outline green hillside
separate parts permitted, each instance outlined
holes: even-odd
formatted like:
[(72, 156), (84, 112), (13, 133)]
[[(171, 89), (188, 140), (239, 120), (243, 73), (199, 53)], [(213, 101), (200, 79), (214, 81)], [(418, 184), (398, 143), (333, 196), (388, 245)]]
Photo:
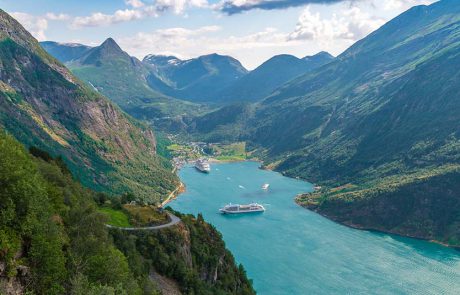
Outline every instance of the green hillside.
[(317, 68), (330, 62), (335, 58), (324, 51), (313, 56), (309, 56), (302, 59), (289, 55), (279, 55), (275, 56), (244, 76), (240, 78), (230, 86), (222, 90), (217, 98), (220, 102), (238, 102), (243, 101), (256, 102), (270, 95), (278, 88), (289, 81), (299, 76), (307, 73)]
[(157, 295), (162, 290), (152, 274), (157, 273), (176, 282), (182, 294), (255, 294), (242, 266), (237, 267), (234, 258), (226, 248), (220, 234), (210, 225), (204, 222), (201, 217), (181, 216), (183, 224), (159, 232), (129, 233), (113, 230), (109, 232), (105, 225), (106, 216), (98, 212), (95, 200), (100, 198), (100, 194), (86, 189), (76, 182), (60, 158), (53, 158), (48, 154), (35, 148), (32, 156), (12, 137), (0, 131), (0, 246), (0, 294), (110, 294)]
[(134, 192), (138, 198), (147, 202), (157, 202), (175, 188), (179, 181), (171, 171), (170, 164), (156, 155), (155, 137), (150, 129), (129, 117), (104, 97), (91, 89), (77, 79), (61, 64), (43, 50), (35, 39), (18, 23), (4, 12), (0, 10), (0, 125), (27, 146), (37, 146), (55, 155), (62, 155), (73, 173), (83, 184), (96, 190), (106, 190), (117, 194), (129, 191)]
[[(260, 126), (255, 139), (275, 155), (288, 152), (290, 156), (278, 168), (283, 171), (316, 180), (326, 179), (339, 181), (346, 181), (351, 178), (383, 175), (402, 172), (407, 169), (458, 161), (454, 156), (444, 158), (442, 154), (455, 145), (457, 128), (454, 122), (459, 105), (457, 95), (459, 68), (455, 66), (458, 59), (460, 36), (459, 7), (450, 1), (443, 1), (429, 6), (415, 7), (387, 24), (349, 49), (334, 62), (309, 75), (300, 78), (287, 85), (278, 93), (265, 100), (258, 115), (271, 118)], [(394, 27), (404, 24), (404, 29), (395, 34)], [(282, 140), (272, 141), (273, 136)]]
[[(460, 195), (454, 188), (455, 174), (442, 174), (438, 170), (459, 164), (460, 129), (457, 123), (460, 119), (460, 7), (456, 1), (444, 0), (428, 6), (417, 6), (402, 14), (354, 45), (329, 64), (293, 80), (253, 107), (253, 112), (236, 131), (235, 127), (241, 121), (237, 115), (233, 115), (234, 120), (222, 124), (221, 119), (209, 123), (207, 129), (196, 137), (207, 139), (208, 133), (218, 129), (231, 130), (233, 134), (241, 134), (239, 141), (248, 141), (257, 156), (264, 159), (267, 165), (289, 176), (303, 178), (322, 185), (319, 203), (317, 194), (313, 195), (315, 210), (339, 221), (359, 227), (383, 230), (416, 237), (441, 240), (447, 243), (458, 244), (458, 210)], [(407, 220), (395, 219), (398, 224), (387, 225), (391, 216), (382, 210), (392, 208), (402, 214), (407, 211)], [(433, 184), (433, 189), (423, 195), (425, 204), (417, 196), (419, 191)], [(422, 173), (426, 180), (422, 183), (405, 180)], [(427, 226), (425, 233), (419, 230), (425, 222), (432, 222), (433, 226)], [(373, 218), (358, 218), (367, 214), (375, 211)], [(342, 188), (346, 187), (346, 194), (334, 194)], [(310, 197), (304, 197), (301, 202), (308, 205)], [(389, 193), (387, 179), (392, 179)], [(447, 197), (446, 203), (437, 201)]]

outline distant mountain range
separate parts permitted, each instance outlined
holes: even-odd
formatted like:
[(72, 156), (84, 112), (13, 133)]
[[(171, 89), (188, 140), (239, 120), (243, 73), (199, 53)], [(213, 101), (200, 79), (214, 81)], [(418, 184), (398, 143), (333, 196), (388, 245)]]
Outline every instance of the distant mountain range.
[(324, 51), (313, 56), (309, 56), (301, 59), (291, 55), (279, 55), (270, 59), (246, 75), (240, 78), (230, 86), (224, 89), (216, 99), (222, 102), (249, 101), (255, 102), (260, 100), (271, 94), (282, 85), (300, 75), (305, 74), (319, 67), (332, 61), (334, 57)]
[[(74, 175), (90, 188), (116, 193), (133, 192), (141, 199), (153, 203), (168, 195), (176, 187), (178, 180), (165, 160), (156, 155), (156, 142), (153, 132), (146, 126), (128, 116), (109, 100), (80, 81), (58, 61), (43, 50), (39, 44), (19, 23), (0, 9), (0, 126), (10, 133), (27, 146), (36, 146), (54, 155), (62, 156)], [(86, 51), (85, 60), (89, 64), (96, 51), (92, 49)]]
[[(77, 76), (86, 81), (113, 100), (128, 112), (138, 117), (152, 117), (166, 115), (176, 115), (178, 110), (190, 109), (190, 104), (181, 107), (179, 101), (170, 99), (174, 98), (201, 103), (215, 103), (226, 104), (245, 101), (257, 101), (272, 93), (276, 89), (295, 77), (310, 71), (333, 60), (332, 56), (324, 52), (301, 59), (288, 55), (282, 55), (274, 57), (253, 71), (246, 70), (239, 61), (231, 57), (214, 54), (207, 55), (187, 60), (182, 60), (174, 56), (148, 55), (142, 61), (130, 56), (119, 47), (113, 39), (109, 38), (98, 47), (90, 47), (79, 44), (63, 44), (49, 41), (41, 43), (45, 50), (61, 61), (67, 64)], [(172, 107), (162, 113), (154, 108), (146, 107), (150, 105), (154, 105), (159, 101), (164, 104), (172, 103)]]

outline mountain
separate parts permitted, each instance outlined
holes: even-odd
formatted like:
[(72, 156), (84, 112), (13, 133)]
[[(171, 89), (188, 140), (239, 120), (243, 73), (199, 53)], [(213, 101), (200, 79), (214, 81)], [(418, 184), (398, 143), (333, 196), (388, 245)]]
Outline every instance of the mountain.
[(313, 56), (306, 57), (301, 59), (291, 55), (279, 55), (273, 57), (254, 70), (239, 79), (228, 88), (224, 90), (219, 99), (224, 102), (247, 101), (258, 101), (273, 93), (279, 87), (298, 76), (305, 74), (321, 66), (330, 62), (335, 58), (324, 51)]
[[(163, 94), (157, 89), (168, 88), (156, 75), (152, 68), (140, 62), (137, 58), (128, 56), (111, 37), (99, 46), (95, 47), (73, 44), (61, 44), (54, 42), (41, 42), (42, 47), (50, 54), (67, 65), (75, 75), (87, 83), (96, 90), (111, 99), (125, 111), (136, 118), (152, 122), (165, 117), (181, 115), (187, 110), (191, 113), (200, 109), (198, 105), (175, 99)], [(157, 81), (158, 86), (152, 88), (147, 81)]]
[(37, 41), (15, 20), (3, 11), (0, 12), (0, 125), (27, 146), (36, 146), (47, 151), (53, 155), (62, 155), (73, 173), (83, 184), (96, 190), (110, 191), (117, 194), (130, 191), (146, 202), (156, 202), (168, 195), (178, 184), (177, 178), (171, 171), (168, 163), (156, 155), (156, 144), (153, 131), (128, 116), (107, 99), (81, 82), (59, 62), (44, 51)]
[[(144, 58), (143, 62), (152, 66), (158, 71), (158, 75), (169, 85), (170, 89), (161, 89), (167, 94), (179, 98), (196, 102), (216, 102), (218, 93), (223, 89), (229, 86), (240, 78), (248, 73), (241, 63), (232, 57), (215, 54), (211, 54), (188, 60), (181, 60), (174, 57), (169, 57), (149, 55)], [(154, 81), (149, 83), (154, 87), (158, 87)]]
[(89, 50), (79, 58), (67, 64), (74, 74), (91, 85), (98, 91), (104, 94), (128, 112), (130, 108), (164, 99), (165, 96), (149, 87), (146, 80), (150, 73), (148, 69), (137, 59), (124, 52), (112, 38), (109, 38), (100, 45)]
[(311, 71), (312, 70), (318, 68), (334, 60), (335, 58), (330, 53), (323, 51), (311, 56), (307, 56), (301, 59), (307, 62), (307, 63)]
[(215, 111), (207, 113), (201, 116), (194, 117), (185, 123), (184, 129), (188, 135), (199, 137), (199, 140), (210, 142), (228, 142), (226, 143), (238, 142), (247, 136), (246, 129), (249, 121), (253, 116), (255, 108), (252, 104), (241, 102), (227, 105)]
[(66, 63), (79, 58), (92, 48), (92, 47), (76, 43), (61, 43), (50, 41), (44, 41), (39, 44), (51, 55), (63, 63)]
[[(456, 187), (460, 161), (460, 130), (457, 123), (460, 119), (460, 6), (457, 1), (443, 0), (428, 6), (417, 6), (400, 15), (351, 47), (333, 61), (287, 83), (257, 105), (255, 110), (239, 133), (256, 148), (255, 155), (265, 160), (267, 166), (293, 177), (300, 177), (320, 184), (324, 188), (317, 193), (299, 197), (299, 203), (337, 221), (359, 228), (373, 229), (442, 242), (454, 246), (460, 246), (460, 222), (459, 218), (460, 196)], [(236, 126), (229, 121), (219, 129)]]
[[(362, 175), (364, 170), (400, 159), (419, 143), (433, 139), (440, 143), (449, 137), (441, 127), (449, 126), (448, 118), (442, 112), (445, 104), (431, 105), (438, 99), (448, 100), (450, 104), (456, 102), (456, 96), (441, 96), (447, 87), (456, 87), (454, 79), (457, 67), (448, 68), (447, 64), (455, 59), (460, 39), (457, 34), (460, 8), (454, 1), (442, 1), (429, 6), (417, 6), (391, 21), (364, 39), (358, 42), (329, 64), (290, 82), (264, 101), (259, 114), (272, 119), (265, 120), (264, 131), (259, 133), (258, 141), (274, 153), (300, 152), (285, 161), (284, 169), (311, 158), (316, 164), (312, 166), (304, 162), (305, 166), (297, 167), (310, 177), (345, 179)], [(421, 79), (422, 70), (430, 68), (430, 74)], [(419, 103), (420, 108), (408, 104)], [(276, 135), (280, 141), (270, 140)], [(431, 120), (425, 120), (424, 115), (429, 115)], [(415, 117), (410, 121), (404, 121), (411, 116)], [(437, 80), (448, 78), (445, 82)]]

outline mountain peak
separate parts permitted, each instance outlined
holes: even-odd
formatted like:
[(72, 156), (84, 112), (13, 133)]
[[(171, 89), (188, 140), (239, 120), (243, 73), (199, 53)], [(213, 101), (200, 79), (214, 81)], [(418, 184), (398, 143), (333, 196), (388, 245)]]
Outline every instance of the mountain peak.
[(296, 61), (300, 60), (300, 59), (292, 55), (288, 54), (280, 54), (272, 57), (263, 64), (270, 62), (277, 61)]
[(318, 53), (313, 56), (322, 57), (324, 57), (331, 58), (331, 59), (335, 57), (329, 53), (325, 51), (322, 51)]
[(329, 53), (325, 51), (322, 51), (310, 56), (307, 56), (303, 58), (304, 60), (319, 59), (330, 59), (330, 60), (334, 59), (334, 56), (333, 56)]
[(150, 54), (146, 56), (145, 56), (142, 62), (159, 67), (163, 67), (173, 65), (177, 65), (181, 64), (181, 60), (175, 56), (169, 55), (160, 55)]
[(106, 39), (100, 46), (102, 48), (114, 50), (119, 52), (123, 52), (123, 51), (113, 38), (110, 37)]
[(42, 55), (43, 51), (39, 45), (36, 39), (15, 19), (7, 13), (4, 10), (0, 9), (0, 40), (9, 39), (26, 48), (31, 51), (42, 51), (41, 53)]
[(115, 58), (122, 58), (131, 60), (131, 57), (127, 53), (123, 51), (113, 38), (108, 38), (99, 46), (91, 49), (84, 55), (80, 59), (80, 64), (98, 64), (104, 61), (111, 61)]

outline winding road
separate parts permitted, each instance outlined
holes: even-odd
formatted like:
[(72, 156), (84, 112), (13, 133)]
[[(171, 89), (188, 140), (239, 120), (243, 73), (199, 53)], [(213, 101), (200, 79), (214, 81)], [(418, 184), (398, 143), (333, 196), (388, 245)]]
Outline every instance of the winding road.
[(106, 224), (107, 227), (110, 228), (118, 229), (126, 231), (153, 231), (162, 229), (170, 227), (175, 225), (182, 221), (181, 220), (180, 218), (168, 212), (166, 212), (170, 218), (170, 222), (168, 223), (156, 226), (144, 227), (134, 227), (136, 228), (128, 227), (119, 227)]

